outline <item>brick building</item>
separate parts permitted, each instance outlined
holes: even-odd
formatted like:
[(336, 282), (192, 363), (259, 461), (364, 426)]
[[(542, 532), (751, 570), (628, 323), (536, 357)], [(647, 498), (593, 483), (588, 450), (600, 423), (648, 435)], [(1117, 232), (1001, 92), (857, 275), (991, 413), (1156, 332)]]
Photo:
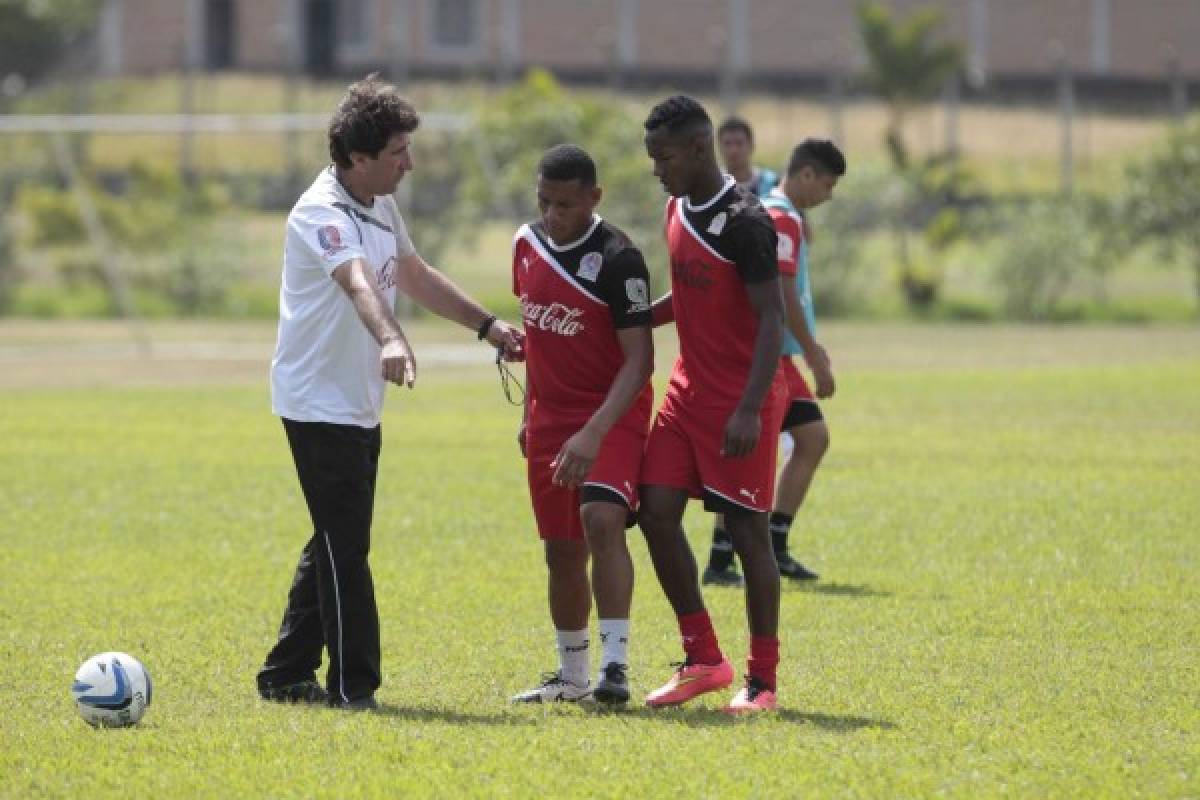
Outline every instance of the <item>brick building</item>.
[[(721, 71), (754, 82), (784, 82), (855, 70), (861, 62), (852, 0), (104, 0), (98, 36), (101, 70), (112, 75), (176, 70), (189, 62), (199, 69), (280, 70), (351, 74), (378, 67), (392, 74), (509, 75), (535, 64), (566, 76), (591, 79), (712, 81)], [(889, 5), (902, 12), (930, 3), (946, 10), (947, 33), (963, 43), (973, 75), (988, 80), (1045, 80), (1053, 75), (1057, 59), (1064, 56), (1078, 76), (1099, 81), (1132, 82), (1161, 79), (1172, 62), (1189, 78), (1200, 77), (1200, 3), (1195, 0), (890, 0)]]

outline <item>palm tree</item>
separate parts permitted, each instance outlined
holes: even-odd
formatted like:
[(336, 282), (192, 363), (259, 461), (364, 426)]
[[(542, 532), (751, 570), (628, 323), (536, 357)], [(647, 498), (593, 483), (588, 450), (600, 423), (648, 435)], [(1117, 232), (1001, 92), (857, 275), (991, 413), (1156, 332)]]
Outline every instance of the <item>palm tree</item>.
[[(888, 118), (884, 139), (889, 156), (908, 196), (920, 196), (928, 175), (941, 173), (944, 159), (935, 157), (913, 166), (904, 137), (904, 126), (908, 115), (915, 105), (934, 99), (962, 68), (963, 54), (959, 44), (942, 40), (938, 35), (945, 19), (942, 10), (934, 7), (918, 8), (905, 19), (896, 19), (882, 2), (871, 0), (858, 5), (859, 30), (868, 61), (863, 81), (887, 104)], [(935, 301), (939, 281), (933, 276), (922, 276), (913, 266), (909, 251), (904, 207), (908, 203), (901, 203), (894, 213), (892, 221), (898, 247), (902, 286), (909, 305), (921, 310)]]
[(962, 49), (958, 44), (939, 40), (938, 35), (944, 21), (944, 12), (935, 6), (917, 9), (905, 19), (894, 19), (887, 6), (877, 0), (861, 3), (858, 9), (860, 33), (868, 60), (865, 78), (867, 85), (884, 100), (888, 107), (888, 122), (885, 138), (889, 153), (897, 170), (908, 168), (909, 156), (903, 138), (903, 128), (908, 114), (914, 105), (933, 99), (942, 91), (948, 80), (961, 70), (963, 62)]

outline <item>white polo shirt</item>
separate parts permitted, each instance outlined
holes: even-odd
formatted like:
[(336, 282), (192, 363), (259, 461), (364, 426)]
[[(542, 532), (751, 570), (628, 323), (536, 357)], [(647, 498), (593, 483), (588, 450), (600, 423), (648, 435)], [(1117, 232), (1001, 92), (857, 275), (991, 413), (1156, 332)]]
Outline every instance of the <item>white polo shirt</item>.
[(397, 261), (416, 252), (392, 196), (378, 196), (369, 208), (355, 201), (336, 178), (333, 167), (327, 167), (300, 198), (288, 216), (280, 295), (280, 316), (277, 344), (271, 367), (272, 409), (276, 415), (299, 421), (348, 424), (371, 428), (379, 424), (385, 386), (380, 367), (380, 348), (359, 317), (349, 297), (331, 275), (335, 268), (353, 258), (362, 258), (373, 270), (390, 308), (395, 306)]

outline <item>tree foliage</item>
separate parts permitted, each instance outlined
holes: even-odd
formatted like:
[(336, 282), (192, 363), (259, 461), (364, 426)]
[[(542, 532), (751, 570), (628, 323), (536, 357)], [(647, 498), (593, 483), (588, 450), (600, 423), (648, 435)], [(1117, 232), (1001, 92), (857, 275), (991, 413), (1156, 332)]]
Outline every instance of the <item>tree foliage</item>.
[(101, 286), (112, 292), (99, 259), (133, 256), (126, 272), (135, 288), (153, 291), (168, 299), (178, 311), (188, 315), (219, 309), (233, 276), (225, 264), (215, 263), (200, 269), (192, 252), (206, 239), (219, 212), (228, 206), (227, 193), (213, 183), (200, 183), (192, 188), (171, 168), (138, 162), (130, 168), (127, 180), (119, 192), (107, 191), (98, 181), (87, 180), (86, 187), (101, 223), (118, 253), (98, 253), (93, 250), (75, 194), (67, 187), (28, 185), (19, 190), (14, 201), (25, 222), (25, 234), (31, 244), (53, 252), (52, 264), (65, 284), (76, 286)]
[(1168, 254), (1183, 254), (1191, 259), (1198, 303), (1200, 300), (1200, 167), (1200, 117), (1195, 117), (1188, 123), (1172, 131), (1161, 145), (1129, 169), (1127, 190), (1122, 205), (1122, 217), (1126, 228), (1135, 242), (1156, 242)]
[(467, 217), (467, 231), (498, 215), (516, 220), (527, 220), (537, 215), (535, 186), (537, 164), (545, 150), (560, 143), (575, 143), (585, 147), (595, 160), (604, 195), (598, 212), (624, 230), (644, 252), (657, 287), (663, 280), (661, 232), (664, 198), (657, 182), (651, 179), (651, 167), (644, 148), (642, 123), (618, 104), (570, 94), (547, 72), (533, 69), (523, 80), (491, 100), (479, 113), (476, 135), (463, 139), (461, 158), (464, 170), (460, 209)]
[[(896, 185), (890, 194), (897, 198), (890, 215), (896, 244), (900, 287), (909, 306), (915, 311), (925, 313), (937, 299), (942, 278), (938, 264), (916, 265), (911, 255), (908, 227), (910, 218), (919, 215), (930, 203), (943, 202), (957, 194), (963, 174), (951, 158), (938, 155), (913, 163), (902, 130), (911, 107), (934, 98), (961, 68), (963, 59), (959, 45), (939, 39), (945, 15), (935, 7), (919, 8), (903, 19), (894, 18), (887, 6), (877, 0), (858, 5), (859, 33), (868, 61), (863, 80), (888, 106), (888, 119), (884, 139), (896, 176)], [(928, 237), (935, 253), (943, 250), (951, 229), (945, 217)]]
[(888, 7), (878, 0), (859, 4), (858, 11), (859, 32), (869, 62), (863, 78), (868, 87), (885, 101), (889, 109), (889, 120), (886, 136), (889, 152), (896, 167), (904, 169), (908, 162), (908, 152), (903, 140), (903, 125), (907, 114), (914, 105), (934, 98), (941, 92), (948, 80), (962, 68), (963, 56), (960, 45), (939, 39), (945, 13), (937, 7), (921, 7), (904, 19), (894, 18)]
[(0, 79), (10, 75), (18, 75), (27, 80), (35, 80), (51, 70), (67, 49), (94, 26), (101, 4), (92, 0), (0, 0)]

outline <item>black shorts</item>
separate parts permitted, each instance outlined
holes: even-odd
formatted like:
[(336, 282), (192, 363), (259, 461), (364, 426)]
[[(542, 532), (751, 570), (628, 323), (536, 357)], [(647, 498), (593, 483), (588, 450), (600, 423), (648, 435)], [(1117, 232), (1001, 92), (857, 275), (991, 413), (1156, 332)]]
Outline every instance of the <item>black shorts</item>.
[(816, 400), (795, 400), (789, 405), (781, 426), (781, 431), (786, 431), (794, 427), (824, 420), (823, 414)]

